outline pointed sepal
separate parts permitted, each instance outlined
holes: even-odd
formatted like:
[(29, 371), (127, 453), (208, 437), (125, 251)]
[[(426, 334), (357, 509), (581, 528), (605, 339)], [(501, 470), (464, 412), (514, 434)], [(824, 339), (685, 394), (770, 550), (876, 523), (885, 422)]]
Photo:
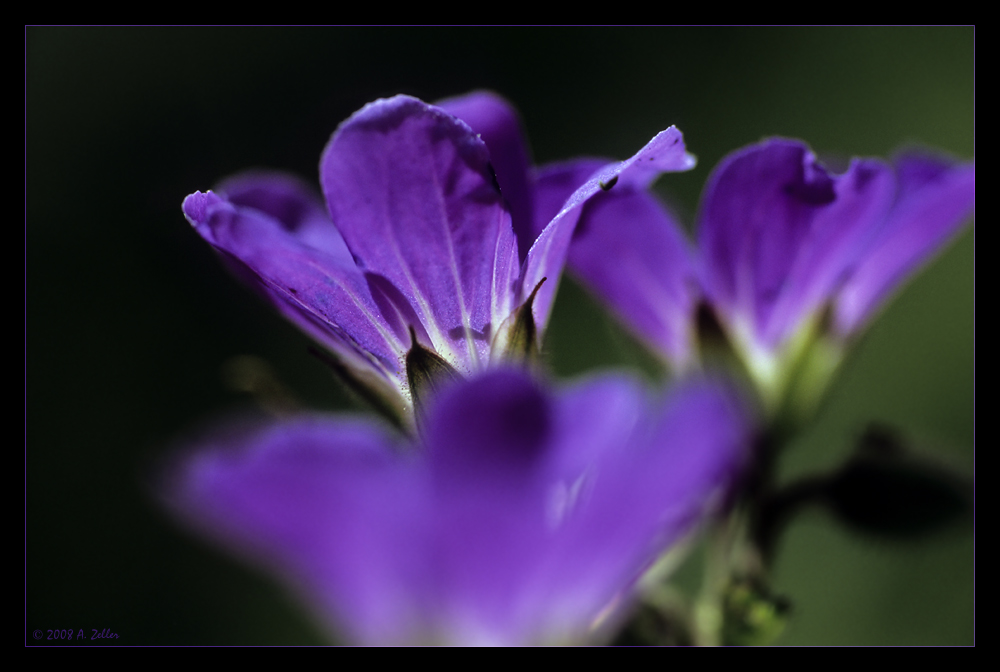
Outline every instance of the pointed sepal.
[(538, 330), (534, 319), (533, 306), (536, 295), (547, 278), (543, 277), (536, 285), (525, 302), (520, 306), (501, 324), (491, 346), (491, 361), (515, 361), (530, 362), (536, 359), (540, 351)]
[(411, 347), (405, 357), (407, 377), (414, 407), (419, 415), (426, 406), (426, 401), (449, 384), (462, 378), (461, 374), (444, 359), (433, 351), (425, 347), (418, 342), (414, 328), (410, 325)]

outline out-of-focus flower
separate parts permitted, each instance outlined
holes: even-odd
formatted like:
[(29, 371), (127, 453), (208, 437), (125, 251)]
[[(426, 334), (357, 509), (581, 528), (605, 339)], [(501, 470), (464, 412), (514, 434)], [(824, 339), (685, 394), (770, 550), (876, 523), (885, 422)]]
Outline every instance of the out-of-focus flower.
[(692, 383), (674, 391), (668, 400), (651, 401), (636, 381), (607, 375), (552, 395), (521, 370), (498, 369), (444, 388), (429, 405), (419, 440), (403, 440), (372, 423), (328, 416), (305, 416), (203, 443), (178, 466), (167, 490), (171, 506), (193, 525), (280, 573), (333, 629), (350, 642), (371, 644), (428, 643), (518, 644), (593, 641), (607, 636), (631, 601), (638, 579), (659, 555), (691, 531), (732, 484), (746, 458), (748, 420), (729, 392), (706, 383)]
[(692, 327), (695, 305), (704, 298), (765, 395), (779, 396), (804, 343), (820, 335), (829, 343), (842, 345), (861, 328), (888, 296), (967, 221), (975, 206), (975, 167), (928, 154), (903, 154), (891, 165), (875, 159), (854, 159), (844, 174), (834, 175), (821, 165), (806, 145), (795, 140), (771, 139), (728, 155), (713, 172), (704, 191), (698, 225), (698, 260), (691, 254), (677, 224), (666, 211), (635, 193), (608, 194), (589, 203), (579, 224), (570, 257), (572, 268), (642, 337), (674, 364), (685, 364), (693, 355)]
[[(277, 174), (246, 174), (226, 181), (217, 192), (194, 193), (184, 201), (183, 211), (196, 230), (232, 263), (237, 273), (257, 284), (279, 310), (333, 352), (344, 375), (401, 418), (410, 417), (414, 388), (442, 373), (468, 375), (499, 361), (521, 358), (536, 348), (545, 327), (579, 209), (609, 181), (642, 181), (661, 171), (689, 169), (693, 164), (675, 127), (661, 133), (629, 160), (614, 164), (582, 184), (563, 209), (536, 237), (513, 229), (506, 193), (519, 205), (518, 184), (525, 182), (527, 165), (506, 158), (510, 150), (499, 143), (491, 151), (469, 126), (443, 110), (403, 95), (369, 104), (338, 127), (322, 155), (319, 177), (327, 207), (297, 180)], [(498, 156), (498, 175), (490, 162), (490, 152)]]

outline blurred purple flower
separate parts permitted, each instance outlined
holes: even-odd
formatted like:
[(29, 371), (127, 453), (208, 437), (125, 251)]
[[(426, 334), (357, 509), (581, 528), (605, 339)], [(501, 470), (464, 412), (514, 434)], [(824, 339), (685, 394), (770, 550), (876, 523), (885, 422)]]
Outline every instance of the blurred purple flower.
[[(324, 151), (320, 165), (320, 181), (327, 207), (296, 179), (274, 174), (247, 174), (225, 181), (216, 192), (194, 193), (184, 201), (183, 211), (196, 230), (229, 260), (236, 273), (255, 283), (281, 312), (334, 353), (352, 378), (377, 394), (403, 418), (413, 409), (405, 359), (415, 342), (437, 355), (464, 376), (514, 356), (518, 309), (530, 301), (534, 342), (543, 334), (579, 209), (610, 180), (646, 180), (662, 171), (689, 169), (693, 164), (675, 127), (661, 133), (629, 160), (613, 165), (580, 186), (560, 213), (535, 236), (526, 232), (519, 209), (524, 207), (518, 191), (527, 179), (527, 162), (518, 163), (510, 152), (528, 152), (515, 122), (511, 144), (496, 143), (491, 151), (471, 129), (446, 111), (405, 95), (370, 103), (339, 126)], [(508, 201), (516, 204), (514, 226)], [(497, 173), (491, 164), (491, 152), (497, 157)]]
[[(570, 254), (570, 266), (627, 324), (675, 365), (684, 366), (692, 356), (694, 308), (705, 297), (752, 371), (766, 378), (778, 366), (794, 338), (828, 310), (828, 333), (839, 342), (857, 332), (898, 286), (935, 252), (969, 219), (975, 207), (975, 167), (927, 154), (902, 154), (892, 166), (875, 159), (854, 159), (844, 174), (833, 175), (818, 162), (805, 143), (774, 138), (729, 154), (713, 172), (704, 191), (697, 230), (700, 260), (691, 253), (675, 219), (647, 195), (625, 190), (591, 200), (577, 228)], [(569, 165), (583, 177), (589, 167)]]
[(174, 471), (167, 493), (171, 505), (186, 521), (276, 571), (347, 641), (368, 644), (436, 643), (519, 644), (593, 641), (606, 637), (629, 603), (641, 575), (661, 553), (691, 531), (731, 485), (746, 457), (747, 419), (728, 392), (701, 382), (676, 390), (668, 400), (651, 403), (637, 382), (616, 376), (594, 379), (553, 396), (519, 370), (499, 369), (451, 386), (434, 397), (419, 440), (401, 440), (374, 423), (326, 416), (306, 416), (204, 443)]
[(704, 256), (707, 292), (714, 306), (734, 332), (754, 349), (772, 353), (781, 347), (807, 318), (828, 307), (832, 310), (832, 331), (843, 338), (860, 328), (895, 288), (933, 254), (969, 219), (975, 207), (975, 164), (955, 164), (940, 157), (912, 154), (901, 155), (893, 167), (875, 159), (854, 159), (843, 175), (831, 175), (802, 142), (774, 139), (742, 150), (727, 157), (713, 174), (706, 189), (699, 228), (699, 244)]

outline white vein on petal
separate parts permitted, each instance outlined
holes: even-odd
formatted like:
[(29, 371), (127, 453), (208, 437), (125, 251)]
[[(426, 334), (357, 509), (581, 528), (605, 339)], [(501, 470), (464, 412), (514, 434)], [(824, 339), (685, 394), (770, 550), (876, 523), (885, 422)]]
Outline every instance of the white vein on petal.
[[(450, 266), (455, 287), (455, 291), (461, 316), (461, 321), (470, 360), (474, 368), (479, 368), (481, 364), (476, 350), (471, 331), (471, 318), (466, 307), (463, 293), (461, 280), (452, 239), (450, 221), (447, 215), (447, 208), (443, 190), (438, 179), (437, 169), (431, 173), (434, 184), (438, 207), (441, 214), (439, 221), (444, 227), (444, 240), (448, 251)], [(457, 361), (457, 353), (452, 353)], [(433, 152), (431, 152), (432, 159), (433, 163)], [(451, 351), (450, 342), (448, 345)]]
[[(391, 224), (395, 220), (393, 216), (383, 208), (383, 216), (384, 228), (392, 234), (388, 236), (388, 242), (396, 258), (398, 267), (404, 275), (417, 307), (421, 314), (421, 321), (431, 340), (433, 346), (437, 353), (453, 360), (457, 359), (456, 354), (450, 347), (431, 311), (429, 302), (419, 289), (406, 259), (401, 253), (396, 235), (396, 228)], [(388, 197), (384, 203), (385, 207), (395, 199)], [(380, 170), (381, 175), (389, 174), (384, 170)], [(391, 182), (387, 187), (392, 190)], [(447, 347), (443, 348), (439, 344), (443, 344)]]
[[(494, 249), (494, 261), (491, 282), (491, 332), (489, 336), (489, 341), (495, 336), (495, 332), (514, 310), (514, 293), (511, 283), (516, 281), (516, 274), (512, 272), (512, 267), (510, 249), (504, 256), (502, 267), (501, 262), (502, 245), (505, 231), (503, 224), (504, 212), (502, 211), (498, 215), (501, 219), (500, 224), (497, 228)], [(502, 273), (503, 281), (502, 296), (498, 289), (498, 283)], [(512, 227), (509, 232), (513, 235)], [(514, 251), (516, 260), (516, 246)]]

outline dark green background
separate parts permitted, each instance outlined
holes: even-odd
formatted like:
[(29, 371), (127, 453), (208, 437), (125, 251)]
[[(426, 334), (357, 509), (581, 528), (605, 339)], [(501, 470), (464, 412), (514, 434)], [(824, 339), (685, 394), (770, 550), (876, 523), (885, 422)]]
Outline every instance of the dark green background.
[[(183, 197), (245, 167), (280, 167), (314, 180), (320, 151), (338, 123), (369, 100), (403, 91), (429, 101), (483, 87), (501, 92), (520, 108), (538, 164), (585, 154), (625, 158), (669, 124), (677, 124), (700, 163), (690, 174), (664, 176), (658, 188), (690, 222), (705, 177), (723, 154), (776, 133), (807, 140), (819, 153), (886, 155), (905, 142), (924, 142), (968, 159), (974, 156), (974, 31), (970, 28), (753, 29), (673, 28), (502, 29), (32, 28), (26, 29), (26, 599), (26, 643), (35, 628), (112, 629), (121, 644), (322, 643), (322, 635), (275, 583), (174, 526), (159, 510), (149, 486), (160, 460), (185, 433), (251, 404), (222, 383), (223, 363), (240, 353), (260, 356), (309, 406), (345, 407), (349, 402), (321, 364), (306, 353), (307, 341), (231, 278), (180, 215)], [(851, 358), (816, 426), (788, 455), (788, 474), (834, 464), (868, 420), (894, 423), (951, 464), (972, 470), (974, 439), (974, 239), (971, 227), (884, 312)], [(892, 544), (853, 535), (817, 512), (801, 518), (786, 539), (773, 579), (795, 602), (794, 617), (781, 643), (907, 644), (974, 642), (973, 533), (970, 525), (920, 543)], [(559, 376), (638, 359), (578, 287), (564, 281), (547, 342), (553, 368)]]

